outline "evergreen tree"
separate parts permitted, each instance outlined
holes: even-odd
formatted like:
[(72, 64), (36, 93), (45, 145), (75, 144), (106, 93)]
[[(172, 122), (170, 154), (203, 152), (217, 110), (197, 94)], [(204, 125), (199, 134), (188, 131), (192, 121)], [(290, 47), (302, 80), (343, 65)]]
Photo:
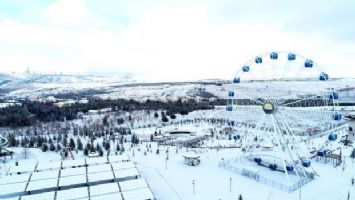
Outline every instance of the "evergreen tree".
[(69, 145), (69, 146), (71, 149), (75, 149), (75, 145), (76, 146), (73, 138), (70, 138)]
[(103, 151), (101, 147), (99, 147), (98, 153), (99, 151), (99, 156), (103, 156)]
[(48, 145), (45, 143), (43, 143), (42, 146), (42, 151), (45, 152), (48, 150)]
[(54, 142), (50, 143), (50, 147), (49, 150), (51, 151), (55, 151), (55, 145), (52, 143)]
[(37, 147), (40, 148), (41, 148), (43, 144), (43, 140), (42, 137), (38, 136), (37, 137)]
[(352, 159), (355, 159), (355, 148), (354, 147), (351, 153), (350, 156)]
[(162, 121), (164, 122), (168, 122), (169, 121), (167, 117), (164, 115), (162, 117)]
[(57, 151), (60, 151), (61, 150), (61, 146), (59, 142), (58, 141), (56, 148)]
[(83, 153), (86, 157), (87, 156), (89, 155), (89, 151), (88, 148), (85, 147)]
[(34, 147), (34, 138), (32, 136), (29, 143), (29, 147), (32, 147), (30, 148)]
[(154, 118), (158, 118), (159, 116), (157, 112), (154, 113)]
[(77, 149), (81, 151), (83, 150), (83, 145), (80, 138), (77, 138)]

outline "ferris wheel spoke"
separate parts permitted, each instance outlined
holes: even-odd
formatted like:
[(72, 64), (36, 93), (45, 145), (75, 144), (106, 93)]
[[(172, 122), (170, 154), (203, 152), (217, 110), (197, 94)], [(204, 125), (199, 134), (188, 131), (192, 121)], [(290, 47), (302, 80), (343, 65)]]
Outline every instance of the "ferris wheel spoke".
[[(295, 149), (296, 148), (290, 148), (289, 145), (285, 139), (284, 135), (283, 134), (281, 134), (281, 138), (282, 137), (289, 155), (294, 166), (297, 177), (301, 180), (300, 175), (296, 159), (294, 159), (292, 151), (293, 152), (294, 152), (298, 158), (299, 162), (300, 160), (301, 162), (302, 158), (299, 154)], [(283, 118), (282, 113), (278, 113), (282, 116), (280, 122), (281, 120), (280, 124), (285, 128), (286, 133), (285, 135), (288, 136), (293, 136), (293, 133), (291, 129), (289, 128), (287, 123), (286, 122), (284, 116)], [(302, 172), (305, 178), (307, 178), (307, 174), (303, 166), (301, 167), (302, 171)], [(295, 146), (295, 144), (292, 139), (290, 140), (289, 138), (289, 142), (292, 142), (292, 146)], [(277, 118), (274, 116), (276, 122), (277, 122)], [(291, 137), (293, 138), (295, 137)], [(299, 147), (298, 149), (300, 149)]]
[(313, 96), (301, 99), (295, 100), (291, 102), (287, 102), (279, 105), (281, 107), (290, 107), (290, 105), (293, 105), (301, 102), (304, 101), (315, 99), (320, 99), (318, 95), (315, 95)]

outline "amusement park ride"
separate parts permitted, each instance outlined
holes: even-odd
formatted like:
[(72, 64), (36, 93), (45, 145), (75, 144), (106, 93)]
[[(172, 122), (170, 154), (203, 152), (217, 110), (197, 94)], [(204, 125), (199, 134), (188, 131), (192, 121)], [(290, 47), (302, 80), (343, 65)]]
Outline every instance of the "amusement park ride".
[(6, 149), (5, 146), (7, 145), (8, 141), (8, 139), (4, 137), (1, 134), (0, 137), (0, 159), (4, 158), (4, 160), (6, 160), (6, 156), (12, 156), (13, 152)]
[[(319, 145), (316, 151), (317, 156), (326, 156), (324, 149), (332, 145), (332, 143), (338, 139), (335, 130), (339, 129), (343, 117), (337, 111), (339, 94), (329, 84), (329, 78), (328, 74), (320, 70), (318, 66), (313, 61), (295, 53), (285, 52), (271, 52), (256, 57), (248, 62), (238, 71), (228, 92), (228, 96), (226, 110), (230, 112), (238, 110), (241, 105), (238, 105), (241, 99), (247, 99), (253, 102), (253, 106), (260, 106), (260, 112), (254, 114), (255, 118), (259, 118), (256, 124), (250, 128), (244, 129), (238, 133), (234, 138), (238, 140), (242, 140), (243, 155), (243, 159), (252, 161), (258, 165), (267, 167), (274, 171), (280, 171), (285, 173), (288, 183), (290, 174), (295, 174), (300, 181), (312, 179), (318, 174), (313, 170), (311, 163), (310, 147), (306, 141), (310, 136), (305, 134), (307, 127), (305, 124), (312, 122), (312, 127), (322, 127), (322, 134), (327, 134), (326, 141)], [(253, 84), (258, 87), (247, 87), (247, 83)], [(285, 83), (286, 87), (281, 87), (279, 83)], [(291, 84), (298, 83), (297, 87)], [(318, 106), (312, 106), (311, 102)]]

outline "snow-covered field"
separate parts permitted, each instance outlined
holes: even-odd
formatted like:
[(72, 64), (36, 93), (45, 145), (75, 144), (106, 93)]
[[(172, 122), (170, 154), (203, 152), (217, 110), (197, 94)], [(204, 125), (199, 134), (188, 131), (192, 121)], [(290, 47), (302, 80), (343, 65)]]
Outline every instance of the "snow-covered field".
[[(213, 84), (214, 80), (179, 83), (138, 83), (132, 77), (120, 76), (66, 75), (32, 75), (28, 74), (18, 75), (0, 75), (0, 92), (7, 96), (20, 97), (46, 96), (51, 95), (69, 93), (78, 93), (88, 91), (92, 91), (92, 95), (99, 96), (105, 98), (123, 98), (139, 100), (150, 99), (164, 100), (169, 99), (175, 99), (189, 97), (199, 97), (208, 98), (212, 97), (221, 98), (226, 98), (229, 90), (235, 91), (239, 98), (253, 98), (274, 96), (282, 99), (294, 98), (298, 95), (320, 94), (327, 91), (330, 87), (340, 91), (340, 96), (345, 100), (355, 97), (355, 79), (340, 79), (330, 80), (326, 82), (316, 81), (300, 81), (300, 80), (286, 81), (246, 82), (239, 84), (237, 88), (231, 84), (222, 84), (224, 85)], [(215, 80), (216, 83), (221, 80)]]
[[(241, 194), (244, 199), (299, 199), (300, 194), (302, 199), (311, 200), (315, 200), (320, 199), (325, 200), (346, 199), (349, 191), (351, 196), (355, 194), (355, 186), (351, 186), (351, 178), (355, 176), (355, 170), (354, 161), (349, 158), (351, 148), (343, 148), (343, 154), (345, 158), (344, 165), (334, 168), (331, 162), (327, 163), (321, 160), (312, 160), (312, 166), (319, 175), (314, 180), (302, 187), (301, 191), (298, 190), (290, 193), (282, 191), (269, 185), (262, 184), (233, 172), (223, 169), (217, 165), (223, 159), (236, 159), (241, 152), (240, 149), (231, 148), (223, 149), (192, 149), (162, 146), (157, 146), (155, 143), (143, 143), (131, 148), (129, 143), (125, 144), (126, 152), (135, 163), (142, 177), (146, 179), (152, 190), (157, 200), (202, 199), (211, 200), (217, 199), (232, 200), (237, 198)], [(32, 149), (28, 150), (30, 155), (27, 159), (21, 158), (21, 149), (12, 149), (17, 153), (14, 159), (3, 165), (1, 171), (5, 170), (4, 167), (8, 168), (14, 166), (14, 161), (19, 160), (19, 164), (29, 166), (38, 160), (41, 162), (61, 160), (58, 153), (52, 152), (43, 153), (38, 149)], [(184, 165), (182, 154), (195, 154), (201, 156), (201, 164), (195, 167)], [(145, 150), (147, 144), (153, 146), (149, 152)], [(74, 154), (76, 159), (84, 157), (80, 154)], [(160, 150), (159, 154), (155, 153), (158, 147)], [(280, 173), (282, 172), (269, 171), (269, 173)], [(193, 181), (195, 184), (195, 194), (193, 188)], [(166, 161), (167, 156), (170, 158)]]

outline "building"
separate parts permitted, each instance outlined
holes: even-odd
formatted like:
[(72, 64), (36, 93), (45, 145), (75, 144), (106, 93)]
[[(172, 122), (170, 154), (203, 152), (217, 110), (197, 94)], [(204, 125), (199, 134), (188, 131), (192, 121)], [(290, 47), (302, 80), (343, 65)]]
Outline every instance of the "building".
[(348, 140), (355, 141), (355, 118), (349, 118), (348, 123), (349, 126), (347, 138)]

